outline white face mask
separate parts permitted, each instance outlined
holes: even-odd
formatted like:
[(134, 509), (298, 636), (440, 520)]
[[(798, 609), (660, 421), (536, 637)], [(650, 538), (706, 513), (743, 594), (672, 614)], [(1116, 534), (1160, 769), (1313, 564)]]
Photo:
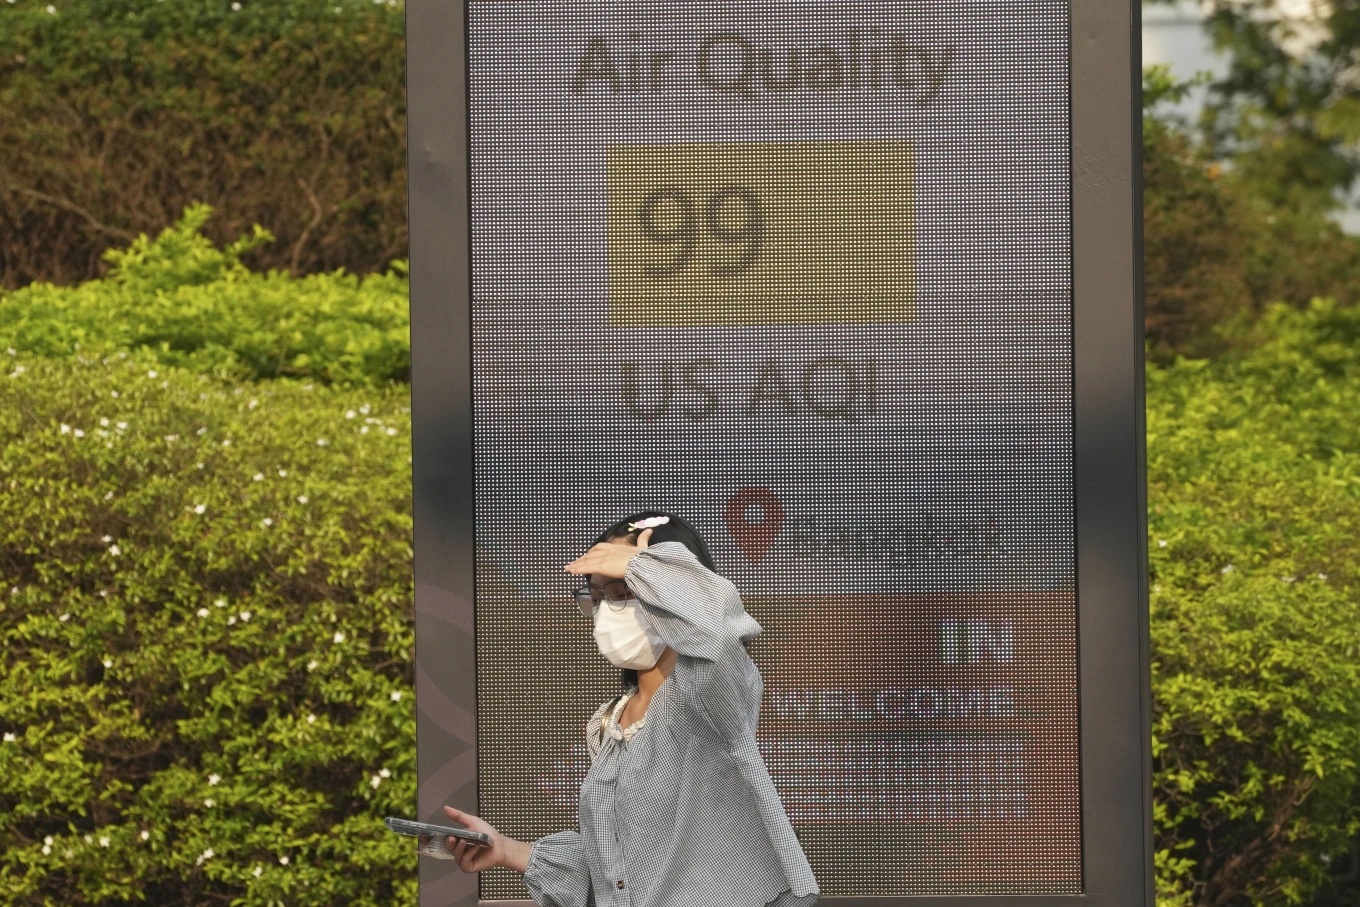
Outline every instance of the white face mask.
[(616, 611), (611, 605), (618, 606), (618, 602), (601, 601), (595, 613), (594, 637), (601, 654), (616, 667), (638, 670), (645, 670), (655, 666), (665, 646), (663, 641), (653, 631), (636, 599), (625, 601), (623, 609)]

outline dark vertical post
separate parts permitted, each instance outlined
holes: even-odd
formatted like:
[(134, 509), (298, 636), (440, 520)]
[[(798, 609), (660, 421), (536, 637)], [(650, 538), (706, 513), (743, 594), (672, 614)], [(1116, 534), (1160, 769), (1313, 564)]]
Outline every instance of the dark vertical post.
[(1074, 0), (1072, 11), (1072, 101), (1076, 498), (1085, 889), (1089, 901), (1125, 907), (1153, 903), (1151, 823), (1149, 645), (1147, 610), (1142, 313), (1140, 28), (1139, 5), (1131, 0)]
[[(466, 60), (464, 4), (414, 0), (407, 4), (410, 260), (415, 591), (417, 731), (419, 819), (443, 822), (442, 803), (476, 810), (474, 550)], [(421, 903), (425, 907), (477, 903), (476, 877), (463, 874), (453, 862), (421, 859)]]

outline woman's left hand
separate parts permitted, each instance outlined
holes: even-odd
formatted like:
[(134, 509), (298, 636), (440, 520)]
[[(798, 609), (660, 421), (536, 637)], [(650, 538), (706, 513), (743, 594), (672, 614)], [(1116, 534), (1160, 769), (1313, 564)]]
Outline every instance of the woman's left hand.
[(583, 555), (565, 566), (566, 572), (576, 575), (586, 575), (595, 574), (612, 579), (620, 579), (624, 577), (629, 564), (636, 555), (647, 548), (652, 529), (645, 529), (638, 538), (636, 545), (616, 542), (604, 542), (594, 545)]

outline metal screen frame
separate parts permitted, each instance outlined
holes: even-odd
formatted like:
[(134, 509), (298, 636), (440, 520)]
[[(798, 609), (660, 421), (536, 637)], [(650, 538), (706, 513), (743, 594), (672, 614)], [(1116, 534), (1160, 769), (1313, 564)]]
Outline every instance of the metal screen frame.
[[(1141, 140), (1139, 5), (1131, 0), (1071, 0), (1071, 61), (1075, 480), (1083, 866), (1084, 894), (1064, 896), (823, 897), (824, 907), (890, 907), (907, 904), (958, 907), (1034, 907), (1079, 901), (1102, 907), (1150, 907), (1153, 903), (1142, 337)], [(473, 465), (466, 3), (443, 0), (407, 0), (410, 256), (418, 797), (418, 819), (439, 820), (444, 802), (477, 803)], [(479, 903), (476, 880), (448, 862), (420, 861), (421, 907), (470, 907)], [(485, 904), (524, 907), (529, 901), (489, 901)]]

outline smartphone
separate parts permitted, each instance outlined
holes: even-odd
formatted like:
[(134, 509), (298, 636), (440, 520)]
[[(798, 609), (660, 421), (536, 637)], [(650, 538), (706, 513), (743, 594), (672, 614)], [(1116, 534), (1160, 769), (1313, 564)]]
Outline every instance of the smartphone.
[(398, 818), (388, 817), (384, 822), (391, 831), (405, 835), (431, 838), (430, 842), (423, 842), (418, 851), (437, 857), (453, 859), (445, 845), (445, 837), (452, 836), (482, 846), (490, 846), (492, 841), (489, 835), (467, 829), (417, 822)]

